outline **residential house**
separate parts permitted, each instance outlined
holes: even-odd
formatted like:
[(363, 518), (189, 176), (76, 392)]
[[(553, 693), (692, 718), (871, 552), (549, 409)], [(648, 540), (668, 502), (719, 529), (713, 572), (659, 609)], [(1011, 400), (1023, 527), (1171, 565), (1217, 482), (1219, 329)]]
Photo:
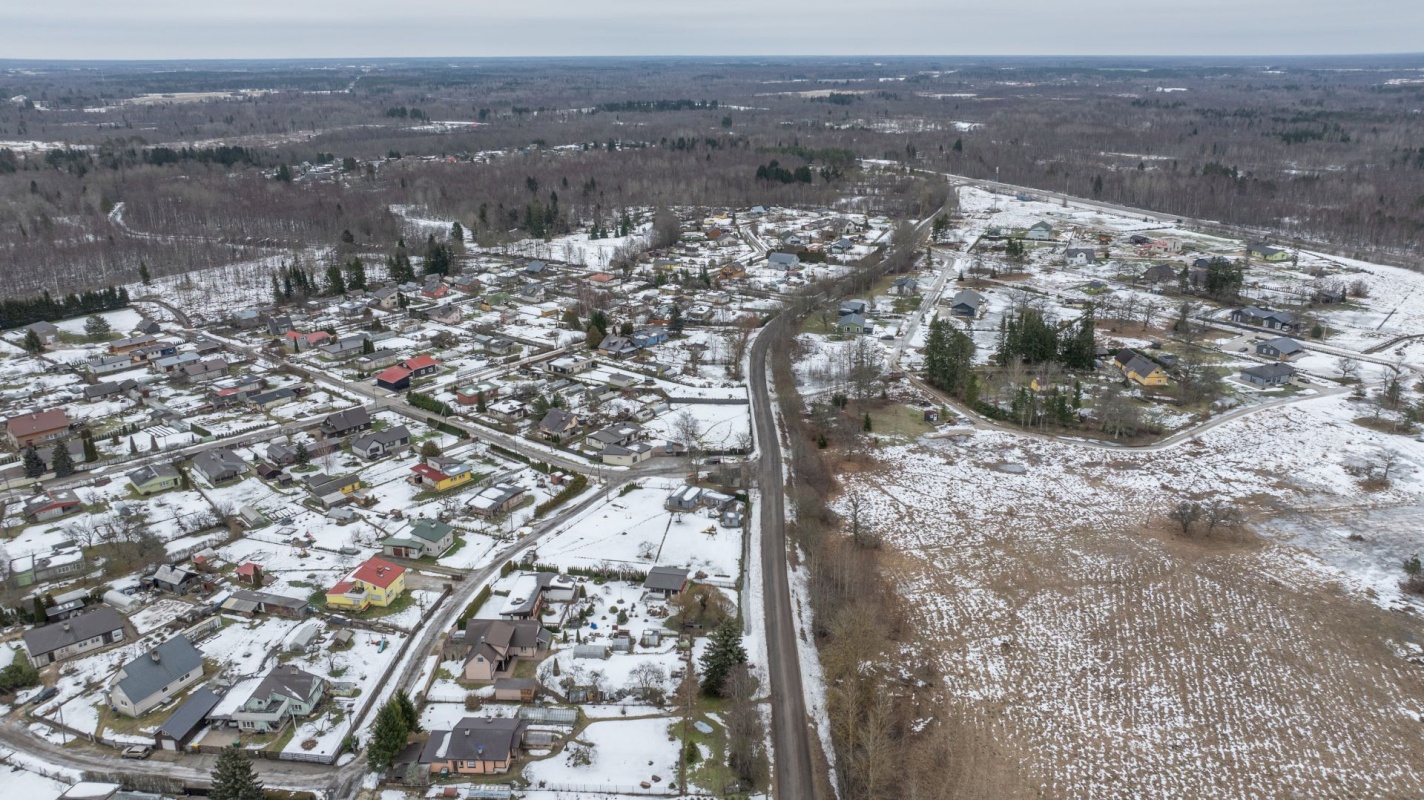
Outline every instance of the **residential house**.
[(668, 340), (668, 329), (659, 325), (636, 330), (631, 338), (632, 343), (638, 348), (645, 348), (664, 343)]
[(831, 253), (839, 255), (851, 252), (854, 248), (855, 244), (850, 238), (842, 237), (833, 242), (830, 246)]
[(147, 334), (111, 341), (107, 349), (110, 354), (126, 354), (143, 347), (155, 344), (159, 341), (156, 336)]
[(508, 772), (519, 753), (527, 723), (519, 718), (465, 717), (451, 730), (432, 730), (419, 758), (421, 764), (427, 764), (430, 773), (451, 774), (495, 774)]
[(918, 294), (918, 280), (910, 276), (903, 276), (893, 281), (890, 288), (890, 293), (902, 297), (909, 297)]
[(404, 391), (410, 388), (412, 372), (403, 366), (393, 366), (377, 374), (375, 380), (376, 385), (389, 391), (396, 392)]
[(1077, 266), (1085, 266), (1095, 263), (1097, 255), (1093, 248), (1079, 248), (1069, 247), (1065, 252), (1065, 261), (1068, 265)]
[(170, 464), (160, 463), (155, 465), (145, 466), (129, 473), (127, 477), (130, 484), (138, 494), (145, 496), (176, 488), (182, 485), (183, 479), (182, 475), (178, 468)]
[(487, 413), (495, 419), (505, 423), (514, 423), (528, 415), (528, 407), (522, 402), (511, 398), (497, 401), (487, 405)]
[[(228, 602), (249, 603), (249, 613), (262, 613), (294, 619), (300, 619), (311, 613), (312, 607), (306, 599), (274, 594), (266, 592), (243, 589), (233, 590)], [(226, 602), (223, 609), (227, 610)]]
[(227, 448), (218, 447), (200, 452), (192, 458), (192, 465), (195, 470), (202, 474), (209, 483), (214, 485), (237, 478), (247, 472), (247, 465), (236, 453)]
[(545, 587), (557, 576), (550, 573), (525, 573), (516, 578), (510, 587), (509, 593), (499, 613), (500, 617), (507, 619), (537, 619), (545, 603)]
[(300, 392), (294, 387), (281, 387), (273, 390), (256, 393), (249, 393), (246, 399), (246, 403), (255, 410), (267, 411), (293, 401), (300, 397)]
[(371, 428), (372, 420), (369, 410), (364, 407), (355, 407), (328, 415), (321, 424), (321, 431), (324, 436), (331, 437), (342, 437)]
[(18, 449), (26, 447), (39, 447), (47, 443), (63, 438), (69, 434), (71, 423), (65, 408), (54, 408), (43, 411), (15, 416), (8, 419), (6, 425), (6, 435), (12, 445)]
[(290, 722), (297, 718), (310, 716), (324, 697), (327, 684), (326, 680), (289, 664), (281, 664), (274, 667), (230, 717), (231, 722), (244, 732), (267, 733), (282, 730)]
[(429, 309), (424, 312), (427, 319), (447, 325), (457, 325), (464, 321), (464, 312), (460, 306), (451, 303), (437, 306)]
[(1305, 353), (1304, 347), (1297, 341), (1288, 337), (1280, 337), (1256, 344), (1256, 354), (1282, 361), (1289, 361)]
[(195, 352), (190, 351), (161, 358), (150, 360), (148, 364), (150, 371), (159, 374), (170, 374), (176, 372), (186, 365), (199, 362), (202, 358)]
[(1181, 272), (1171, 264), (1159, 263), (1145, 269), (1138, 278), (1141, 282), (1153, 284), (1162, 283), (1178, 280)]
[(436, 275), (429, 275), (425, 280), (421, 287), (420, 294), (427, 299), (442, 299), (448, 296), (451, 290), (448, 284), (444, 283), (442, 279)]
[(441, 363), (429, 355), (421, 355), (408, 359), (400, 364), (405, 368), (410, 371), (412, 379), (421, 378), (438, 372)]
[(224, 377), (228, 374), (228, 363), (222, 358), (213, 358), (184, 365), (180, 370), (181, 377), (191, 383), (205, 383)]
[(421, 518), (408, 531), (386, 538), (382, 543), (383, 554), (393, 557), (415, 559), (425, 556), (437, 557), (447, 551), (454, 543), (454, 527), (435, 519)]
[(840, 302), (838, 309), (838, 315), (842, 317), (854, 314), (857, 315), (866, 315), (870, 309), (869, 302), (859, 299), (853, 299)]
[(87, 653), (126, 640), (123, 616), (108, 606), (100, 605), (87, 612), (25, 632), (21, 638), (30, 662), (35, 668), (42, 668), (49, 664)]
[(1282, 311), (1275, 311), (1256, 306), (1249, 306), (1234, 310), (1230, 314), (1230, 318), (1233, 322), (1272, 329), (1291, 330), (1297, 330), (1300, 324), (1296, 316), (1290, 312)]
[(873, 333), (874, 324), (861, 315), (853, 313), (841, 316), (835, 327), (838, 333), (856, 335)]
[(1026, 230), (1025, 238), (1036, 241), (1045, 241), (1053, 238), (1052, 226), (1047, 222), (1041, 221), (1035, 223)]
[(405, 589), (405, 568), (374, 555), (346, 577), (330, 588), (325, 595), (328, 608), (335, 610), (348, 610), (359, 613), (372, 606), (385, 607), (396, 601)]
[[(477, 405), (482, 397), (486, 404), (493, 402), (499, 395), (499, 385), (488, 381), (475, 384), (467, 384), (459, 386), (454, 390), (457, 403), (464, 405)], [(593, 361), (589, 360), (590, 366)]]
[(539, 422), (539, 432), (551, 438), (555, 437), (562, 438), (577, 430), (579, 425), (578, 417), (561, 408), (551, 408)]
[[(549, 371), (556, 374), (570, 375), (577, 374), (592, 368), (595, 363), (592, 357), (582, 354), (564, 356), (549, 362)], [(486, 394), (486, 401), (491, 400), (490, 396)]]
[(185, 636), (178, 635), (137, 657), (120, 668), (110, 689), (110, 705), (117, 713), (131, 717), (137, 717), (166, 702), (203, 677), (203, 656)]
[(1123, 348), (1115, 355), (1115, 362), (1125, 378), (1134, 383), (1147, 387), (1157, 387), (1166, 386), (1168, 382), (1168, 376), (1157, 363), (1130, 349)]
[(82, 508), (82, 503), (74, 492), (68, 489), (50, 489), (25, 502), (21, 513), (31, 523), (43, 522), (59, 518)]
[(158, 567), (154, 574), (144, 578), (144, 583), (157, 591), (184, 596), (194, 589), (202, 586), (206, 580), (202, 574), (185, 567), (164, 564)]
[(357, 357), (363, 353), (368, 340), (365, 334), (358, 334), (345, 335), (331, 343), (320, 346), (319, 350), (323, 357), (332, 360), (346, 360)]
[(287, 332), (293, 330), (293, 321), (290, 315), (284, 314), (268, 314), (265, 319), (266, 329), (271, 336), (278, 337), (284, 337)]
[(1292, 380), (1296, 373), (1295, 367), (1285, 363), (1273, 363), (1247, 368), (1241, 370), (1240, 377), (1242, 381), (1252, 385), (1261, 387), (1284, 386)]
[(116, 396), (132, 390), (138, 386), (137, 382), (130, 378), (120, 382), (112, 381), (107, 381), (90, 385), (84, 387), (83, 395), (86, 400), (93, 401)]
[(155, 747), (162, 750), (182, 752), (186, 750), (208, 720), (208, 716), (222, 697), (206, 687), (198, 687), (166, 720), (155, 734)]
[(481, 282), (473, 275), (461, 275), (454, 277), (451, 281), (451, 287), (456, 290), (466, 294), (475, 294), (479, 292), (481, 288)]
[(404, 425), (398, 425), (381, 431), (369, 431), (352, 438), (351, 444), (352, 452), (368, 459), (380, 458), (409, 446), (411, 439), (409, 429)]
[(360, 487), (360, 475), (352, 474), (330, 476), (318, 473), (307, 476), (303, 481), (308, 491), (328, 505), (343, 499), (334, 495), (349, 495)]
[(368, 303), (370, 308), (388, 311), (398, 308), (400, 300), (400, 292), (396, 287), (388, 286), (377, 289), (371, 293)]
[(262, 318), (261, 312), (257, 308), (249, 307), (234, 311), (230, 316), (229, 320), (233, 327), (243, 330), (249, 330), (257, 328), (261, 324)]
[(222, 697), (206, 687), (199, 687), (174, 711), (155, 733), (155, 747), (162, 750), (184, 752), (204, 727), (209, 715)]
[(801, 266), (799, 258), (795, 253), (775, 252), (767, 254), (767, 266), (773, 269), (781, 271), (788, 271), (797, 269)]
[(586, 444), (592, 449), (601, 451), (610, 445), (624, 447), (644, 437), (646, 432), (643, 426), (633, 423), (617, 423), (591, 433), (586, 437)]
[(982, 316), (985, 309), (985, 298), (977, 292), (971, 289), (965, 289), (956, 293), (950, 302), (950, 311), (952, 315), (967, 319), (977, 319)]
[(484, 489), (468, 501), (467, 505), (474, 514), (485, 517), (493, 517), (513, 509), (522, 501), (526, 493), (525, 489), (519, 485), (508, 483), (497, 483)]
[(42, 344), (46, 345), (50, 345), (54, 344), (60, 340), (60, 329), (52, 323), (47, 321), (39, 321), (25, 327), (25, 331), (33, 331), (37, 336)]
[(656, 566), (649, 570), (642, 587), (646, 593), (659, 595), (665, 600), (677, 595), (686, 589), (690, 572), (687, 568)]
[(132, 363), (126, 355), (112, 355), (110, 356), (99, 356), (89, 359), (85, 364), (85, 369), (92, 375), (96, 377), (132, 369)]
[(625, 446), (612, 444), (604, 446), (600, 452), (601, 459), (604, 464), (612, 466), (633, 466), (651, 458), (654, 451), (654, 446), (646, 442), (634, 442)]
[(409, 480), (416, 485), (428, 486), (432, 491), (441, 492), (469, 483), (474, 477), (471, 465), (459, 459), (448, 457), (426, 457), (423, 463), (412, 465), (410, 469), (413, 474)]
[(463, 678), (469, 681), (488, 682), (511, 673), (518, 659), (532, 657), (548, 649), (552, 636), (537, 620), (516, 620), (474, 619), (467, 622), (460, 645), (466, 650)]
[(602, 339), (598, 347), (598, 353), (603, 356), (618, 359), (624, 359), (635, 354), (639, 349), (629, 337), (611, 334)]
[(539, 276), (543, 274), (547, 268), (546, 262), (539, 260), (531, 260), (524, 266), (523, 271), (526, 275)]
[(1252, 243), (1246, 249), (1246, 253), (1248, 257), (1254, 257), (1269, 262), (1281, 262), (1290, 260), (1291, 256), (1288, 251), (1261, 243)]
[(292, 329), (287, 331), (282, 335), (284, 346), (289, 350), (295, 352), (303, 352), (320, 347), (331, 340), (331, 336), (326, 330), (320, 330), (305, 332)]

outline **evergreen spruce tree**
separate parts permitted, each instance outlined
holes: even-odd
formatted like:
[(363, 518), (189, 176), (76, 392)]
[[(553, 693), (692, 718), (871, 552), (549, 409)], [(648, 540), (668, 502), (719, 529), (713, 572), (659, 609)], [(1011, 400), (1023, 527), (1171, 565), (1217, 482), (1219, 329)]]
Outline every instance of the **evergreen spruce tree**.
[(680, 306), (674, 304), (670, 314), (668, 327), (670, 333), (679, 335), (684, 331), (685, 323)]
[(86, 428), (81, 435), (85, 462), (89, 464), (98, 460), (97, 449), (91, 432)]
[(21, 344), (22, 348), (27, 352), (34, 354), (42, 353), (44, 349), (44, 345), (38, 334), (33, 330), (29, 328), (26, 332)]
[(276, 174), (276, 179), (281, 182), (288, 183), (292, 182), (292, 174), (289, 168), (286, 164), (281, 164)]
[(347, 291), (342, 269), (339, 265), (333, 263), (327, 267), (326, 274), (328, 292), (333, 295), (342, 295)]
[(476, 409), (478, 413), (485, 413), (487, 410), (487, 403), (483, 392), (478, 392), (476, 399)]
[(344, 267), (346, 288), (352, 291), (364, 291), (367, 287), (367, 278), (364, 264), (358, 256), (353, 255)]
[(141, 261), (139, 268), (139, 275), (141, 283), (146, 286), (151, 284), (151, 274), (146, 264)]
[(305, 466), (309, 464), (310, 460), (310, 454), (304, 441), (299, 441), (296, 446), (294, 454), (295, 463), (299, 466)]
[(378, 712), (367, 749), (368, 762), (371, 770), (382, 773), (386, 772), (391, 766), (394, 759), (405, 746), (409, 735), (409, 730), (397, 700), (393, 698), (383, 705)]
[(736, 621), (729, 619), (714, 630), (710, 637), (708, 646), (701, 657), (700, 664), (702, 671), (702, 691), (707, 695), (721, 696), (727, 676), (734, 666), (746, 663), (747, 653), (742, 643), (740, 627)]
[(38, 454), (33, 446), (25, 447), (22, 461), (23, 463), (23, 473), (26, 478), (38, 478), (46, 472), (45, 464)]
[(404, 691), (399, 691), (394, 699), (397, 703), (409, 733), (416, 733), (421, 731), (421, 727), (419, 721), (419, 714), (408, 694)]
[(86, 335), (94, 339), (102, 337), (110, 333), (111, 329), (110, 325), (104, 318), (97, 315), (91, 315), (86, 319), (85, 326)]
[(237, 746), (222, 749), (213, 770), (211, 786), (208, 795), (211, 800), (265, 800), (265, 791), (263, 785), (254, 772), (251, 760)]
[(51, 452), (51, 466), (56, 478), (68, 477), (74, 473), (74, 466), (66, 442), (60, 441), (55, 444)]

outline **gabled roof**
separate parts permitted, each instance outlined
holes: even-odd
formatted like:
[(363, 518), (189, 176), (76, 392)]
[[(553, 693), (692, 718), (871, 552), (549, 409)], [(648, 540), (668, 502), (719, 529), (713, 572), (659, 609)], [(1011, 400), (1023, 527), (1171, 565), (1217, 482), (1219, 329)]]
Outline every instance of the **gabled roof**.
[(393, 366), (383, 371), (376, 376), (376, 380), (384, 383), (393, 384), (409, 378), (412, 373), (409, 369), (399, 366)]
[(977, 310), (980, 305), (984, 302), (983, 296), (976, 291), (969, 289), (965, 289), (956, 293), (951, 302), (951, 306), (966, 305)]
[(132, 702), (137, 703), (157, 693), (194, 669), (202, 667), (202, 655), (185, 636), (177, 635), (122, 666), (124, 677), (115, 684)]
[(11, 417), (6, 424), (12, 436), (20, 438), (36, 433), (49, 431), (67, 427), (70, 422), (65, 408), (54, 408), (40, 412)]
[(28, 631), (23, 636), (24, 645), (31, 656), (52, 652), (66, 646), (87, 640), (123, 627), (123, 619), (116, 610), (107, 606), (97, 606), (94, 610), (72, 617), (68, 620), (51, 624)]
[(221, 698), (205, 685), (193, 692), (184, 703), (180, 705), (158, 730), (161, 735), (180, 741), (185, 740), (206, 718)]
[(420, 763), (475, 760), (506, 762), (520, 742), (527, 723), (519, 718), (487, 717), (480, 718), (466, 717), (459, 722), (452, 731), (433, 731), (420, 757)]
[(141, 467), (128, 474), (128, 479), (136, 486), (155, 479), (179, 479), (181, 475), (178, 469), (170, 464), (161, 463), (157, 464)]
[(336, 431), (343, 431), (370, 424), (371, 420), (369, 411), (363, 405), (331, 414), (326, 417), (323, 424)]
[(1305, 351), (1304, 347), (1297, 341), (1288, 337), (1279, 337), (1262, 343), (1262, 347), (1271, 347), (1283, 354), (1291, 354)]
[(677, 591), (682, 589), (690, 573), (686, 568), (662, 566), (657, 566), (650, 569), (642, 587), (647, 590), (664, 591)]
[(412, 536), (431, 543), (438, 543), (453, 532), (453, 527), (439, 520), (424, 518), (417, 521), (408, 532)]
[(577, 419), (574, 415), (563, 409), (553, 408), (548, 411), (544, 418), (540, 421), (539, 427), (550, 430), (568, 430), (577, 425)]
[(410, 435), (408, 428), (404, 424), (383, 430), (367, 432), (353, 437), (352, 442), (352, 449), (364, 451), (372, 444), (388, 445), (400, 442), (404, 439), (408, 440)]
[(324, 683), (321, 677), (306, 672), (293, 665), (279, 665), (274, 667), (249, 696), (266, 699), (276, 695), (308, 704)]
[(440, 362), (428, 354), (413, 357), (403, 362), (403, 366), (412, 371), (416, 371), (425, 368), (439, 366)]
[(1296, 368), (1288, 364), (1277, 362), (1253, 367), (1242, 370), (1242, 374), (1267, 379), (1273, 379), (1283, 377), (1289, 378), (1296, 373)]

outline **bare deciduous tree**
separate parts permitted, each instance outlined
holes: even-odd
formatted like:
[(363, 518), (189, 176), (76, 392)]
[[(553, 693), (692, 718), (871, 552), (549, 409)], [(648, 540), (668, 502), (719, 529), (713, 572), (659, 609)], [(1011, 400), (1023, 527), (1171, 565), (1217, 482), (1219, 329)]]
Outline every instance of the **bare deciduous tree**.
[(1192, 501), (1182, 500), (1175, 505), (1167, 514), (1167, 518), (1179, 526), (1183, 535), (1188, 535), (1192, 527), (1203, 516), (1203, 509), (1200, 504)]

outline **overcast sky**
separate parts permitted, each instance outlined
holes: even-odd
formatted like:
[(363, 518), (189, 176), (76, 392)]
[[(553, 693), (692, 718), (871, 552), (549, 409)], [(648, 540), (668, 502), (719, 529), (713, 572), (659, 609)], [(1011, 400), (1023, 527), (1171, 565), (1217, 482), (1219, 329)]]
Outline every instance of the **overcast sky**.
[(0, 0), (0, 18), (8, 29), (0, 38), (0, 58), (125, 59), (472, 56), (675, 55), (1230, 55), (1413, 53), (1424, 51), (1424, 0), (1003, 0), (723, 0), (717, 3), (673, 0), (269, 0)]

